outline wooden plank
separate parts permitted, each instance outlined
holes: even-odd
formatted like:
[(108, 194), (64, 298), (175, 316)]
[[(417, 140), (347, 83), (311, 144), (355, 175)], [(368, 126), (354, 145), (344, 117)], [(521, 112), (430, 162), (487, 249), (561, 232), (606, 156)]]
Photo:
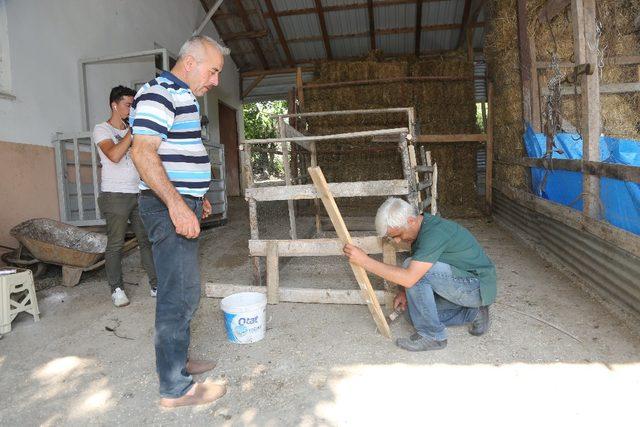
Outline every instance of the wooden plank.
[(74, 164), (75, 176), (76, 192), (79, 215), (79, 220), (84, 220), (84, 210), (83, 201), (82, 186), (80, 170), (80, 166), (79, 147), (78, 138), (73, 138), (73, 151), (75, 166)]
[(419, 135), (415, 137), (415, 143), (430, 143), (453, 142), (486, 142), (488, 137), (487, 134), (445, 134), (441, 135)]
[(267, 76), (273, 75), (292, 74), (296, 74), (298, 68), (300, 68), (302, 72), (314, 71), (316, 67), (310, 66), (298, 66), (300, 67), (284, 68), (273, 69), (265, 70), (257, 70), (247, 71), (240, 73), (241, 78), (245, 78), (254, 77), (262, 75)]
[[(332, 183), (328, 185), (335, 197), (354, 197), (377, 196), (407, 195), (409, 192), (407, 180), (383, 180), (381, 181), (351, 182), (341, 183)], [(314, 185), (308, 184), (306, 185), (299, 185), (257, 188), (248, 188), (245, 192), (245, 196), (256, 201), (298, 200), (318, 198), (320, 195)]]
[[(620, 83), (608, 84), (600, 86), (599, 91), (600, 94), (607, 94), (630, 93), (640, 92), (640, 83)], [(581, 95), (582, 93), (581, 87), (575, 88), (574, 85), (562, 85), (560, 89), (562, 96), (571, 96), (577, 94)], [(541, 96), (549, 96), (550, 92), (548, 88), (541, 89)]]
[(408, 128), (393, 128), (391, 129), (385, 129), (353, 132), (337, 134), (312, 136), (289, 138), (280, 138), (258, 139), (245, 140), (245, 144), (260, 144), (279, 143), (285, 141), (297, 142), (304, 141), (322, 141), (342, 139), (355, 139), (368, 136), (389, 135), (396, 135), (408, 132)]
[[(338, 235), (343, 244), (352, 243), (352, 239), (345, 225), (340, 212), (335, 202), (334, 198), (321, 170), (319, 167), (310, 167), (308, 171), (320, 195), (326, 210), (330, 217)], [(360, 266), (350, 263), (351, 268), (362, 291), (368, 307), (371, 313), (380, 333), (387, 338), (391, 338), (391, 332), (374, 291), (365, 270)]]
[(437, 163), (434, 163), (433, 166), (434, 170), (432, 176), (433, 184), (431, 188), (431, 215), (436, 215), (438, 212), (437, 206), (438, 190), (437, 184), (438, 180), (438, 170)]
[[(321, 222), (320, 217), (321, 213), (320, 206), (320, 202), (318, 198), (314, 198), (315, 223), (316, 233), (319, 234), (321, 233)], [(312, 142), (311, 152), (310, 159), (310, 164), (312, 168), (318, 166), (317, 155), (317, 147), (315, 142)]]
[[(283, 158), (284, 178), (286, 187), (291, 185), (291, 173), (290, 169), (289, 146), (289, 142), (282, 142), (281, 146)], [(293, 239), (297, 239), (297, 234), (295, 212), (293, 200), (287, 200), (290, 225), (290, 237)], [(284, 118), (280, 117), (278, 120), (278, 127), (281, 137), (285, 137), (285, 127)]]
[(250, 31), (230, 33), (224, 33), (219, 36), (227, 43), (231, 41), (238, 40), (256, 38), (262, 38), (267, 36), (268, 34), (267, 30), (262, 30), (258, 31)]
[[(389, 242), (385, 239), (383, 242), (383, 262), (388, 265), (397, 266), (396, 252), (396, 248)], [(385, 305), (388, 307), (393, 307), (393, 301), (398, 289), (398, 284), (385, 280)]]
[[(299, 303), (333, 304), (354, 305), (364, 305), (366, 303), (361, 294), (362, 291), (356, 289), (350, 290), (324, 289), (316, 289), (296, 288), (280, 287), (278, 291), (278, 298), (280, 302)], [(242, 292), (253, 292), (266, 293), (267, 289), (262, 286), (254, 286), (214, 283), (209, 282), (205, 284), (205, 296), (212, 298), (223, 298), (232, 294)], [(385, 295), (384, 291), (375, 291), (376, 298), (383, 299)]]
[(268, 241), (266, 245), (267, 281), (267, 300), (269, 304), (277, 304), (279, 301), (279, 267), (278, 244), (276, 241)]
[(490, 214), (492, 210), (493, 202), (492, 204), (493, 161), (494, 157), (493, 140), (493, 132), (494, 122), (493, 111), (494, 113), (493, 104), (493, 83), (489, 82), (487, 87), (488, 95), (488, 99), (487, 106), (488, 110), (487, 127), (486, 159), (485, 162), (485, 201), (487, 212)]
[(416, 168), (417, 171), (421, 173), (432, 172), (433, 170), (433, 166), (430, 166), (418, 165)]
[[(257, 204), (255, 199), (248, 199), (249, 208), (249, 212), (250, 232), (251, 239), (259, 239), (259, 231), (257, 215)], [(252, 265), (252, 271), (253, 283), (256, 285), (261, 285), (262, 283), (260, 264), (259, 258), (253, 257), (251, 261)]]
[(605, 222), (585, 216), (582, 212), (538, 197), (530, 193), (496, 182), (493, 186), (510, 199), (521, 203), (522, 205), (539, 213), (547, 216), (577, 230), (586, 231), (640, 258), (640, 236), (631, 233)]
[[(343, 255), (343, 244), (338, 238), (323, 238), (321, 239), (274, 240), (249, 240), (249, 250), (250, 256), (267, 256), (267, 247), (270, 241), (277, 243), (277, 255), (280, 257), (306, 257), (329, 256), (339, 256)], [(382, 254), (382, 238), (375, 236), (359, 236), (357, 237), (352, 237), (353, 244), (359, 247), (368, 254)], [(405, 251), (409, 248), (398, 248), (397, 251)]]
[(524, 159), (506, 160), (500, 160), (501, 163), (554, 170), (559, 170), (579, 172), (596, 176), (602, 178), (604, 177), (629, 182), (640, 183), (640, 167), (620, 164), (597, 162), (589, 161), (585, 162), (580, 159), (557, 159), (535, 158), (522, 158)]
[(458, 40), (456, 44), (456, 49), (460, 49), (465, 38), (465, 31), (468, 24), (469, 17), (471, 8), (471, 0), (465, 0), (461, 25)]
[(341, 115), (364, 114), (396, 113), (406, 113), (410, 122), (409, 117), (411, 113), (412, 108), (402, 107), (397, 107), (393, 108), (365, 109), (342, 110), (330, 111), (320, 111), (312, 112), (281, 115), (276, 116), (279, 117), (315, 117), (331, 115), (334, 116)]
[[(529, 50), (531, 59), (530, 63), (531, 85), (531, 97), (532, 119), (532, 126), (535, 132), (542, 132), (542, 117), (540, 97), (540, 89), (538, 71), (535, 65), (536, 61), (537, 50), (534, 37), (529, 37)], [(484, 116), (484, 103), (483, 105), (483, 118)]]
[(385, 84), (397, 82), (453, 82), (460, 81), (458, 82), (473, 81), (474, 77), (458, 76), (407, 76), (405, 77), (400, 77), (380, 79), (376, 79), (360, 80), (339, 82), (323, 83), (307, 83), (303, 85), (307, 89), (312, 89), (325, 88), (323, 89), (360, 85), (381, 84)]
[[(633, 65), (640, 64), (640, 56), (634, 55), (628, 56), (622, 56), (608, 57), (604, 58), (604, 65)], [(550, 63), (545, 61), (537, 61), (535, 64), (536, 68), (541, 69), (545, 69), (550, 67)], [(558, 64), (560, 68), (575, 68), (575, 62), (563, 61)]]
[(279, 19), (275, 13), (271, 0), (265, 0), (265, 3), (278, 37), (278, 39), (287, 59), (287, 63), (292, 67), (296, 64), (291, 53), (280, 24)]
[[(580, 84), (582, 89), (581, 112), (581, 117), (583, 144), (583, 161), (600, 161), (599, 143), (600, 135), (600, 101), (599, 72), (591, 75), (585, 74), (580, 75)], [(572, 19), (574, 30), (574, 55), (577, 64), (596, 64), (598, 60), (597, 53), (591, 46), (596, 46), (596, 7), (595, 0), (572, 0)], [(600, 182), (598, 177), (588, 174), (583, 174), (583, 206), (585, 214), (592, 218), (600, 217)]]
[(519, 65), (521, 81), (523, 114), (523, 131), (527, 124), (532, 122), (532, 105), (531, 82), (531, 57), (529, 37), (527, 27), (528, 29), (527, 0), (517, 0), (517, 11), (518, 39), (520, 66)]
[(101, 214), (98, 201), (99, 196), (100, 192), (97, 171), (98, 170), (96, 158), (96, 144), (91, 143), (90, 146), (91, 156), (92, 178), (92, 182), (94, 197), (95, 215), (95, 219), (101, 219)]
[(401, 156), (403, 175), (408, 185), (408, 190), (407, 199), (409, 203), (417, 209), (419, 209), (419, 203), (417, 183), (415, 177), (415, 173), (412, 167), (408, 147), (407, 134), (401, 134), (398, 142), (398, 146)]
[[(375, 232), (375, 217), (345, 217), (344, 220), (347, 227), (350, 231), (360, 231)], [(335, 231), (333, 225), (329, 217), (322, 217), (321, 219), (322, 231)]]

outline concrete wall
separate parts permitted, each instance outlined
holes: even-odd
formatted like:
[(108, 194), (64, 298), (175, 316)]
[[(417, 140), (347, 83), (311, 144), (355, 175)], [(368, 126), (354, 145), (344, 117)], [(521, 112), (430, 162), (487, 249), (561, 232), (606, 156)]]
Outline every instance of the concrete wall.
[[(21, 220), (33, 217), (28, 208), (35, 201), (52, 199), (51, 208), (39, 214), (58, 219), (55, 173), (51, 140), (54, 132), (75, 132), (83, 130), (80, 102), (79, 59), (121, 54), (163, 47), (176, 55), (182, 44), (200, 23), (205, 13), (199, 0), (108, 0), (61, 0), (49, 1), (27, 0), (0, 0), (0, 7), (6, 12), (10, 71), (8, 92), (15, 97), (0, 97), (0, 141), (4, 141), (0, 159), (1, 176), (13, 184), (0, 187), (3, 204), (16, 207), (16, 213), (0, 215), (0, 244), (14, 246), (16, 242), (7, 238), (7, 230)], [(90, 127), (109, 117), (108, 91), (117, 84), (129, 85), (154, 78), (155, 64), (150, 60), (117, 64), (91, 65), (87, 67), (87, 86)], [(209, 110), (211, 136), (214, 141), (219, 141), (217, 104), (219, 99), (235, 108), (240, 107), (239, 76), (236, 66), (228, 56), (222, 73), (220, 86), (207, 95), (203, 111)], [(210, 22), (202, 33), (220, 39)], [(35, 183), (40, 180), (48, 185), (19, 184), (17, 176)], [(6, 58), (6, 45), (1, 54)]]

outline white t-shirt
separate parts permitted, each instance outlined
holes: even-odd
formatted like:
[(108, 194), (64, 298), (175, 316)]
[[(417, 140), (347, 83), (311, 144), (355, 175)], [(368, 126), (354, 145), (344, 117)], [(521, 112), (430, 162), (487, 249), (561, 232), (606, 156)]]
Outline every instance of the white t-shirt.
[[(138, 173), (130, 156), (130, 150), (128, 150), (123, 158), (117, 163), (112, 162), (102, 151), (98, 145), (98, 151), (102, 165), (101, 176), (101, 192), (107, 192), (130, 193), (138, 193), (140, 178)], [(126, 135), (128, 129), (120, 130), (113, 127), (107, 122), (103, 122), (94, 127), (92, 138), (96, 146), (99, 142), (110, 139), (116, 144)]]

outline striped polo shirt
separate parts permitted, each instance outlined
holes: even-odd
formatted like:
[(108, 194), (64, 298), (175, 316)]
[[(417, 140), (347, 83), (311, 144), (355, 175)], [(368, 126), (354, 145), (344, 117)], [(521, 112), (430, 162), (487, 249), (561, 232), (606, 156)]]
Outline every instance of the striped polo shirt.
[[(198, 101), (186, 84), (170, 72), (166, 71), (143, 86), (136, 95), (130, 113), (132, 131), (133, 135), (148, 135), (159, 136), (162, 140), (158, 149), (158, 153), (168, 177), (180, 194), (201, 197), (208, 191), (211, 178), (210, 159), (201, 139), (201, 127)], [(141, 179), (140, 190), (150, 189)]]

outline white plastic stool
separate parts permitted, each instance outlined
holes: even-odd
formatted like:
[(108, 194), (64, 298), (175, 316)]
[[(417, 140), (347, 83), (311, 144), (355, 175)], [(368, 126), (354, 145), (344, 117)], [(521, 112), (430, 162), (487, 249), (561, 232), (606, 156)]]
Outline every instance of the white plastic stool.
[(0, 274), (0, 333), (6, 333), (11, 331), (11, 324), (19, 312), (27, 312), (34, 316), (34, 321), (39, 321), (39, 311), (32, 273), (30, 270), (18, 268), (16, 273), (8, 274)]

